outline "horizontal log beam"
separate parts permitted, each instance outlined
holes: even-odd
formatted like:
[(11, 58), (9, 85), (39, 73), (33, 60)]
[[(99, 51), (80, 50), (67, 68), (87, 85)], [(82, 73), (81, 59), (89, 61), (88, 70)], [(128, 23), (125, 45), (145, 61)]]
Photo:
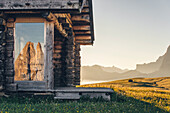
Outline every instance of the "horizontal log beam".
[(75, 36), (75, 39), (78, 40), (91, 40), (91, 36)]
[(79, 34), (75, 34), (76, 37), (85, 37), (88, 36), (86, 37), (91, 36), (91, 33), (83, 33), (85, 34), (80, 33)]
[(73, 21), (73, 26), (81, 26), (90, 25), (90, 22), (86, 21)]
[(86, 40), (82, 41), (84, 40), (76, 40), (76, 43), (79, 43), (81, 45), (92, 45), (93, 44), (91, 40), (87, 41), (89, 40), (85, 41)]
[(75, 30), (73, 31), (78, 33), (81, 32), (86, 32), (84, 33), (89, 32), (90, 32), (90, 30)]
[(92, 32), (88, 30), (74, 30), (75, 35), (78, 34), (90, 34)]
[(90, 30), (90, 26), (89, 25), (86, 25), (82, 26), (73, 26), (73, 30)]
[(28, 0), (30, 1), (26, 0), (28, 1), (24, 0), (1, 0), (0, 3), (0, 8), (1, 6), (0, 10), (23, 10), (23, 9), (27, 10), (34, 9), (32, 10), (43, 9), (49, 10), (51, 9), (55, 10), (56, 9), (70, 9), (68, 10), (75, 9), (80, 9), (79, 0)]
[(59, 31), (62, 36), (68, 38), (68, 35), (62, 25), (59, 21), (57, 17), (55, 17), (57, 16), (52, 13), (49, 13), (47, 16), (47, 14), (44, 16), (47, 20), (55, 22), (54, 23), (54, 27)]
[(81, 21), (90, 22), (90, 16), (88, 15), (85, 15), (81, 16), (72, 16), (72, 21), (73, 21), (77, 22), (75, 21)]

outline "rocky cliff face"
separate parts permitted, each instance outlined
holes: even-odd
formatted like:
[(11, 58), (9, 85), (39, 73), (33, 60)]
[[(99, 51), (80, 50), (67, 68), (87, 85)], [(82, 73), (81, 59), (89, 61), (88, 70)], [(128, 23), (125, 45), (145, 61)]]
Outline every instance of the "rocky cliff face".
[(34, 70), (35, 68), (37, 72), (36, 77), (32, 77), (35, 78), (33, 80), (43, 81), (44, 79), (44, 54), (42, 50), (41, 44), (39, 43), (38, 42), (36, 49), (36, 53), (34, 58), (35, 62), (35, 65)]
[(170, 74), (170, 46), (169, 46), (166, 53), (161, 66), (159, 70), (160, 73), (169, 74)]
[(170, 46), (169, 46), (166, 53), (162, 56), (158, 58), (159, 59), (155, 62), (153, 62), (146, 64), (138, 64), (136, 70), (140, 72), (149, 74), (150, 75), (161, 75), (162, 73), (162, 76), (167, 74), (167, 75), (169, 74), (170, 76)]
[(41, 45), (40, 43), (37, 44), (36, 51), (35, 51), (34, 47), (34, 43), (30, 42), (27, 42), (27, 43), (17, 58), (15, 62), (15, 78), (16, 82), (18, 80), (33, 80), (42, 81), (44, 78), (44, 55), (42, 50)]
[(148, 73), (146, 74), (151, 73), (152, 73), (159, 70), (161, 66), (165, 56), (164, 54), (163, 56), (159, 57), (157, 61), (155, 62), (148, 63), (142, 64), (137, 64), (136, 66), (136, 70), (142, 73)]

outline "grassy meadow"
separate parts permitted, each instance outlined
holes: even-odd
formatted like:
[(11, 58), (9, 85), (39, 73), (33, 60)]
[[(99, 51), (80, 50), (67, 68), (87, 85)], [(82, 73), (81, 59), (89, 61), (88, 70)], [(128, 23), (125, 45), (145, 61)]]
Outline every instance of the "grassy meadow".
[(88, 97), (84, 97), (79, 100), (71, 101), (54, 100), (53, 97), (37, 96), (32, 97), (32, 96), (28, 97), (20, 96), (15, 96), (7, 98), (5, 97), (0, 97), (0, 113), (169, 113), (170, 111), (170, 78), (157, 78), (153, 79), (133, 79), (133, 82), (129, 82), (128, 80), (123, 80), (104, 83), (89, 85), (84, 85), (80, 87), (104, 87), (111, 88), (115, 91), (111, 96), (111, 101), (106, 101), (101, 98), (95, 99), (90, 100)]
[(83, 87), (104, 87), (113, 89), (117, 94), (118, 96), (122, 96), (128, 98), (133, 98), (142, 102), (146, 102), (146, 104), (150, 104), (154, 106), (164, 110), (168, 112), (170, 112), (170, 77), (164, 77), (160, 78), (138, 78), (130, 79), (133, 81), (129, 81), (129, 79), (124, 80), (120, 80), (111, 82), (102, 83), (87, 85), (80, 86)]

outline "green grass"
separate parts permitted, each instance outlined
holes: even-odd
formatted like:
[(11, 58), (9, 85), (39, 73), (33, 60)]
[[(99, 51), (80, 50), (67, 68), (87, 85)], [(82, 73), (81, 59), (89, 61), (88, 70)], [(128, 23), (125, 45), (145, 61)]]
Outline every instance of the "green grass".
[(61, 101), (53, 100), (53, 97), (41, 97), (37, 96), (31, 97), (26, 97), (16, 96), (7, 98), (3, 97), (0, 98), (0, 113), (9, 113), (44, 113), (169, 113), (170, 111), (170, 96), (169, 85), (167, 84), (170, 79), (168, 78), (163, 80), (159, 78), (151, 80), (152, 79), (133, 79), (134, 83), (129, 83), (128, 80), (124, 80), (105, 83), (89, 85), (85, 85), (82, 87), (107, 87), (111, 88), (115, 91), (111, 96), (111, 101), (105, 101), (101, 98), (91, 100), (86, 97), (80, 99), (82, 100), (74, 101)]
[(102, 87), (111, 88), (119, 95), (123, 95), (121, 96), (132, 98), (138, 100), (147, 104), (147, 103), (164, 110), (168, 112), (170, 112), (170, 77), (167, 77), (163, 78), (137, 78), (133, 79), (132, 78), (133, 82), (129, 82), (129, 79), (116, 81), (103, 83), (98, 84), (86, 85), (80, 86), (83, 87)]
[(15, 113), (25, 113), (29, 112), (34, 113), (55, 113), (53, 112), (60, 113), (124, 113), (165, 113), (167, 112), (163, 110), (148, 103), (142, 102), (133, 98), (130, 98), (125, 96), (119, 95), (115, 93), (115, 94), (112, 95), (112, 100), (110, 101), (105, 101), (102, 99), (95, 99), (91, 100), (87, 98), (82, 98), (81, 100), (77, 101), (57, 101), (52, 99), (54, 98), (44, 97), (45, 98), (39, 97), (29, 97), (23, 98), (25, 97), (20, 97), (0, 98), (0, 111), (6, 113), (4, 112)]

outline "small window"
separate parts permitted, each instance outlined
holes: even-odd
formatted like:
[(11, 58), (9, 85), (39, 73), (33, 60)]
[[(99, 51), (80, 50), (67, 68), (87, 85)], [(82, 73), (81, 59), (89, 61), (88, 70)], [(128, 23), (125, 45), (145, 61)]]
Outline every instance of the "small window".
[(14, 49), (15, 55), (15, 59), (14, 57), (15, 63), (15, 80), (18, 81), (43, 81), (44, 79), (44, 23), (16, 23), (15, 26), (15, 51)]

